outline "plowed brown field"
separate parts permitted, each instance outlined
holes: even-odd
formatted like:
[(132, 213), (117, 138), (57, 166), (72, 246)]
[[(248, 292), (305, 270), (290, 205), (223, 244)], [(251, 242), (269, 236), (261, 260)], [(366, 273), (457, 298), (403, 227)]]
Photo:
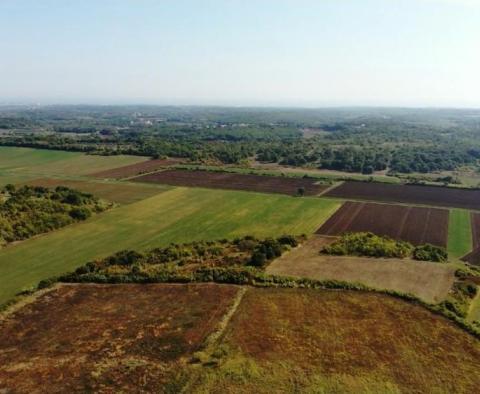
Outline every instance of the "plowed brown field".
[(108, 178), (119, 179), (131, 177), (144, 173), (148, 172), (152, 172), (160, 169), (164, 167), (181, 163), (183, 161), (180, 159), (158, 159), (156, 160), (150, 160), (143, 162), (135, 164), (104, 171), (91, 174), (89, 175), (98, 178)]
[(448, 210), (433, 208), (412, 207), (397, 205), (351, 202), (346, 202), (316, 233), (324, 235), (338, 235), (349, 232), (370, 232), (409, 242), (415, 245), (428, 243), (440, 246), (446, 247), (448, 235), (448, 224), (449, 214)]
[(340, 198), (376, 201), (408, 203), (422, 205), (427, 205), (451, 207), (480, 210), (480, 190), (471, 190), (429, 186), (407, 185), (396, 185), (380, 183), (362, 182), (344, 182), (344, 183), (328, 191), (325, 196)]
[(176, 170), (167, 170), (155, 173), (149, 174), (133, 179), (133, 181), (157, 183), (178, 186), (214, 188), (253, 191), (269, 193), (277, 193), (291, 195), (295, 195), (300, 187), (305, 190), (305, 195), (317, 195), (322, 191), (326, 189), (327, 185), (316, 184), (316, 179), (266, 176), (222, 172), (200, 171)]

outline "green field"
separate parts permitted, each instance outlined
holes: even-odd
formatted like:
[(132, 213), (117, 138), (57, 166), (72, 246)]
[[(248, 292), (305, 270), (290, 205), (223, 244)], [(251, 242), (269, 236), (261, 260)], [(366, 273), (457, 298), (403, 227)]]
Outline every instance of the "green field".
[(24, 148), (8, 147), (0, 147), (0, 186), (9, 183), (13, 183), (24, 182), (35, 178), (56, 177), (74, 177), (81, 176), (126, 165), (138, 163), (146, 160), (146, 157), (120, 155), (116, 156), (107, 156), (87, 155), (82, 153)]
[(0, 290), (0, 303), (4, 302), (21, 290), (37, 284), (39, 280), (68, 271), (92, 259), (109, 255), (116, 251), (129, 248), (142, 249), (165, 245), (175, 242), (228, 238), (250, 234), (260, 237), (273, 236), (289, 233), (295, 234), (312, 233), (338, 208), (339, 204), (336, 200), (315, 198), (298, 198), (286, 196), (229, 191), (183, 188), (175, 188), (139, 202), (119, 207), (95, 217), (86, 222), (74, 225), (6, 248), (0, 252), (0, 276), (2, 283)]
[(128, 204), (140, 201), (153, 196), (169, 189), (169, 186), (152, 184), (114, 181), (92, 180), (48, 179), (40, 178), (25, 183), (32, 186), (41, 186), (50, 188), (54, 188), (58, 186), (64, 186), (81, 191), (86, 193), (90, 193), (102, 199), (120, 204)]
[(449, 257), (457, 259), (463, 256), (472, 250), (472, 237), (471, 228), (470, 211), (459, 209), (451, 209), (449, 217), (448, 246)]

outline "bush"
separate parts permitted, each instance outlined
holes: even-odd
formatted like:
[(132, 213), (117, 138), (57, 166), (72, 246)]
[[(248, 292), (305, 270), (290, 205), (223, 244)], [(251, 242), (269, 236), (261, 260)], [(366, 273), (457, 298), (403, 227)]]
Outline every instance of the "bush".
[(448, 257), (447, 251), (444, 248), (429, 244), (424, 245), (416, 246), (413, 252), (413, 258), (417, 260), (424, 261), (444, 262), (447, 261)]
[(72, 218), (76, 220), (84, 220), (88, 219), (91, 215), (91, 211), (88, 208), (84, 207), (74, 207), (69, 213)]
[(324, 247), (321, 252), (326, 254), (337, 255), (350, 255), (374, 257), (387, 257), (404, 258), (410, 256), (413, 248), (411, 244), (401, 241), (397, 241), (387, 237), (379, 236), (369, 232), (361, 232), (359, 233), (349, 233), (342, 236), (341, 239), (331, 244)]

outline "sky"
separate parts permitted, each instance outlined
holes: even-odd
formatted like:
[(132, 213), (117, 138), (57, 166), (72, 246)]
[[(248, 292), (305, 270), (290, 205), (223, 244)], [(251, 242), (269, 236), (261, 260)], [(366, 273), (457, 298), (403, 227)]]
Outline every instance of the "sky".
[(79, 104), (173, 104), (259, 106), (393, 106), (480, 107), (480, 0), (118, 0), (0, 0), (0, 103)]

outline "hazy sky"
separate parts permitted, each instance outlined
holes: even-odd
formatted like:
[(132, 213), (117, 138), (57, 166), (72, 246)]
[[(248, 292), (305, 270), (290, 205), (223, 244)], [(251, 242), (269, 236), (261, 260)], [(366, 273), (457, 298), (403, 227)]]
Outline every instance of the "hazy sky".
[(189, 0), (0, 0), (0, 102), (17, 101), (36, 101), (44, 103), (148, 103), (246, 105), (291, 105), (306, 106), (343, 105), (480, 106), (480, 0)]

